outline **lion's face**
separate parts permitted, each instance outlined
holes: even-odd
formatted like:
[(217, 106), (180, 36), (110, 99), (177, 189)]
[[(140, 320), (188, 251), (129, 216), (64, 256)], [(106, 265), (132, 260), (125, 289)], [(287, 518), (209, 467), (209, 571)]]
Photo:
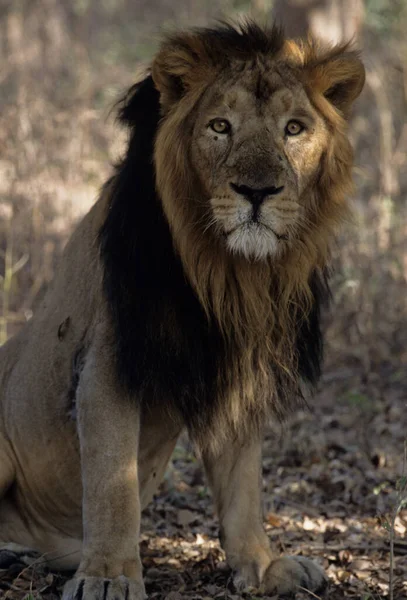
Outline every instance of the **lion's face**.
[(323, 119), (313, 107), (301, 83), (295, 80), (289, 70), (271, 62), (256, 66), (248, 65), (238, 78), (221, 82), (205, 94), (199, 106), (198, 117), (194, 125), (191, 148), (191, 160), (208, 198), (210, 226), (223, 238), (228, 249), (252, 259), (260, 259), (279, 254), (292, 244), (307, 219), (307, 190), (318, 173), (321, 156), (327, 144), (327, 128)]
[(225, 268), (244, 270), (248, 265), (253, 273), (263, 267), (286, 270), (291, 281), (306, 282), (313, 268), (326, 262), (333, 233), (348, 214), (346, 196), (351, 190), (352, 149), (347, 134), (347, 120), (353, 102), (363, 87), (364, 69), (358, 55), (347, 47), (321, 48), (315, 41), (299, 42), (287, 40), (277, 28), (263, 29), (251, 23), (234, 28), (229, 26), (195, 31), (170, 37), (163, 45), (152, 64), (152, 79), (160, 95), (161, 117), (155, 141), (156, 184), (176, 247), (194, 287), (202, 291), (213, 284), (214, 268), (219, 264), (219, 281), (223, 281)]

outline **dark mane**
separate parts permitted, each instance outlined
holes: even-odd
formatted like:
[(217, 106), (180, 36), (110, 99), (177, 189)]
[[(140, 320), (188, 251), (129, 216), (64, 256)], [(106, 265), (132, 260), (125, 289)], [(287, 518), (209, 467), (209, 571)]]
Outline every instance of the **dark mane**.
[(311, 277), (310, 286), (313, 299), (312, 307), (307, 321), (303, 321), (298, 328), (297, 343), (298, 367), (301, 378), (313, 387), (315, 387), (321, 375), (321, 367), (323, 359), (323, 338), (321, 330), (321, 311), (323, 307), (327, 308), (331, 297), (329, 286), (329, 274), (327, 268), (321, 273), (315, 271)]
[[(257, 54), (270, 55), (277, 54), (283, 46), (284, 42), (284, 34), (282, 29), (275, 25), (265, 27), (261, 27), (252, 21), (248, 20), (242, 24), (236, 25), (226, 22), (221, 22), (216, 28), (202, 28), (192, 29), (192, 32), (197, 34), (204, 44), (207, 56), (211, 58), (214, 63), (218, 65), (224, 60), (235, 58), (245, 60), (251, 58)], [(179, 34), (173, 37), (169, 36), (169, 42), (175, 41), (179, 45), (181, 36)]]
[(159, 120), (159, 97), (150, 76), (132, 88), (121, 105), (119, 119), (133, 127), (126, 156), (117, 169), (107, 218), (100, 232), (100, 248), (104, 269), (104, 288), (115, 330), (117, 351), (117, 367), (121, 384), (141, 399), (154, 397), (163, 402), (174, 404), (192, 432), (202, 425), (197, 420), (209, 420), (216, 402), (215, 386), (217, 370), (222, 358), (222, 343), (219, 332), (209, 328), (205, 315), (184, 275), (181, 263), (174, 251), (170, 231), (155, 190), (155, 177), (153, 161), (153, 144)]
[[(221, 396), (222, 372), (227, 369), (231, 350), (226, 344), (216, 325), (210, 324), (195, 294), (185, 276), (182, 264), (174, 249), (170, 230), (156, 190), (153, 157), (154, 142), (160, 118), (159, 94), (155, 88), (152, 78), (148, 77), (132, 87), (120, 105), (119, 120), (131, 127), (128, 150), (112, 181), (108, 214), (100, 232), (100, 253), (104, 268), (104, 291), (114, 328), (118, 377), (122, 386), (143, 403), (159, 402), (168, 404), (171, 414), (178, 415), (186, 425), (193, 437), (212, 424)], [(314, 385), (320, 374), (322, 347), (320, 327), (320, 304), (327, 291), (319, 274), (314, 272), (311, 283), (314, 303), (308, 322), (299, 323), (297, 341), (298, 366), (301, 378)], [(220, 30), (207, 30), (207, 35), (215, 40), (219, 36), (231, 46), (241, 42), (243, 50), (246, 43), (239, 40), (241, 34), (225, 28)], [(251, 39), (256, 39), (258, 46), (266, 51), (266, 41), (256, 29), (252, 31)]]

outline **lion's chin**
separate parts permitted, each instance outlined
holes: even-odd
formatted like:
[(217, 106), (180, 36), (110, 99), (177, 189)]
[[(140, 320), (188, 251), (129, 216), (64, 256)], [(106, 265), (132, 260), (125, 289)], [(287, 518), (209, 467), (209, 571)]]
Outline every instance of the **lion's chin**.
[(282, 249), (280, 236), (275, 233), (271, 229), (260, 223), (245, 223), (226, 235), (226, 241), (227, 247), (232, 253), (242, 255), (251, 260), (261, 261), (271, 257), (276, 257), (281, 254)]

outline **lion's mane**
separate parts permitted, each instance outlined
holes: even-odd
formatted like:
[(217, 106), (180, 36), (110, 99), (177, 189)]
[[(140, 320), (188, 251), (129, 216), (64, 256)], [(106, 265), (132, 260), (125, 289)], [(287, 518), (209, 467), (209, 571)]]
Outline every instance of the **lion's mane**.
[[(151, 74), (131, 89), (122, 104), (119, 117), (131, 129), (127, 154), (105, 189), (111, 199), (108, 214), (99, 236), (104, 268), (104, 287), (116, 333), (118, 371), (122, 385), (148, 406), (157, 401), (166, 405), (172, 418), (182, 418), (198, 445), (214, 444), (224, 436), (262, 425), (267, 414), (282, 416), (302, 398), (301, 382), (315, 384), (320, 373), (321, 354), (320, 307), (328, 295), (326, 268), (329, 261), (329, 248), (336, 226), (349, 215), (345, 197), (351, 190), (352, 151), (346, 135), (345, 117), (329, 103), (329, 93), (317, 93), (322, 88), (330, 90), (324, 64), (340, 56), (346, 47), (338, 47), (322, 53), (312, 41), (302, 45), (286, 41), (278, 29), (264, 30), (251, 24), (239, 29), (227, 25), (168, 38), (154, 61)], [(204, 90), (214, 83), (217, 73), (227, 70), (232, 58), (253, 59), (258, 53), (279, 53), (300, 73), (314, 105), (323, 115), (331, 131), (330, 146), (322, 158), (320, 172), (309, 194), (313, 218), (307, 222), (293, 248), (281, 258), (255, 262), (230, 254), (206, 224), (200, 185), (190, 161), (191, 120)], [(180, 79), (166, 80), (162, 73), (169, 69), (188, 79), (188, 94), (182, 94)], [(166, 93), (156, 91), (157, 80)]]

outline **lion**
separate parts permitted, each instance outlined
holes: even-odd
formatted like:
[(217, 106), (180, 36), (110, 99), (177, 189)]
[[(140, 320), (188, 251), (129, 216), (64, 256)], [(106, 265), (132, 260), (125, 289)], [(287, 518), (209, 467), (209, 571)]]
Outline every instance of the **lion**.
[(253, 586), (267, 594), (293, 594), (302, 587), (316, 594), (327, 584), (323, 570), (306, 557), (275, 556), (263, 527), (261, 512), (261, 445), (265, 426), (270, 418), (280, 419), (303, 401), (304, 393), (315, 385), (321, 370), (320, 308), (328, 294), (327, 279), (331, 245), (339, 225), (349, 218), (348, 197), (352, 189), (352, 151), (346, 125), (352, 105), (364, 84), (364, 69), (357, 53), (345, 45), (325, 49), (313, 41), (288, 41), (280, 29), (249, 22), (240, 26), (225, 24), (166, 36), (145, 78), (133, 86), (120, 105), (119, 118), (130, 132), (127, 152), (90, 212), (85, 216), (68, 242), (58, 269), (41, 305), (22, 331), (1, 348), (0, 447), (0, 535), (2, 543), (43, 552), (52, 567), (77, 571), (64, 587), (63, 600), (141, 600), (145, 595), (138, 543), (141, 512), (157, 489), (180, 433), (187, 429), (207, 474), (219, 518), (221, 543), (239, 590)]

